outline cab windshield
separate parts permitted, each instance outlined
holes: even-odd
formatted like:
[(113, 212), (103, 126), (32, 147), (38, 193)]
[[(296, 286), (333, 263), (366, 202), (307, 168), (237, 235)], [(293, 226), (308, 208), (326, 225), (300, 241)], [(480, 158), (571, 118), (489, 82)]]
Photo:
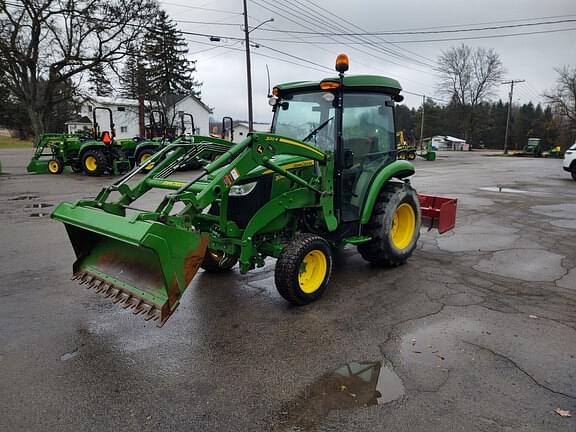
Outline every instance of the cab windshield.
[(334, 144), (335, 106), (335, 95), (331, 92), (309, 92), (305, 93), (286, 94), (276, 107), (271, 132), (276, 134), (307, 142), (326, 151), (333, 151)]

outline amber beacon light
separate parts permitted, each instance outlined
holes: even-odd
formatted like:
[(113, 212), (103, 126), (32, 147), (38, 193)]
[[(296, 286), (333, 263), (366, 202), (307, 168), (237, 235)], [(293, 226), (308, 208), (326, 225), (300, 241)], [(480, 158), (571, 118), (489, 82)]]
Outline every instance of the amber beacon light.
[(335, 68), (339, 73), (343, 73), (347, 71), (349, 68), (349, 59), (347, 55), (345, 54), (339, 54), (336, 59), (336, 68)]

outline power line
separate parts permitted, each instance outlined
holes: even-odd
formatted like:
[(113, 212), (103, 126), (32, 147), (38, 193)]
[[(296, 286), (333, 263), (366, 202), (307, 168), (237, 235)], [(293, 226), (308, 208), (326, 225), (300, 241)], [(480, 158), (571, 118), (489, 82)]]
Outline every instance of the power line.
[(232, 23), (212, 22), (199, 21), (183, 20), (174, 20), (175, 22), (180, 23), (192, 24), (209, 25), (231, 26), (239, 26), (242, 24), (238, 23)]
[(162, 0), (161, 3), (164, 4), (168, 5), (181, 7), (189, 9), (200, 10), (204, 11), (220, 13), (224, 13), (232, 15), (242, 15), (242, 13), (240, 12), (232, 12), (229, 10), (217, 9), (200, 7), (187, 5), (188, 4), (182, 4), (164, 1)]
[(575, 31), (576, 27), (574, 28), (559, 29), (542, 31), (527, 32), (515, 33), (496, 35), (478, 36), (472, 37), (452, 38), (432, 39), (410, 40), (398, 41), (394, 42), (398, 44), (419, 43), (435, 42), (452, 41), (473, 40), (480, 39), (488, 39), (510, 37), (531, 35), (563, 32), (570, 31)]
[[(324, 24), (321, 19), (314, 21), (306, 16), (303, 16), (299, 21), (281, 14), (279, 11), (278, 5), (272, 3), (267, 0), (260, 0), (276, 9), (273, 9), (255, 0), (250, 0), (255, 4), (271, 12), (275, 13), (292, 22), (302, 27), (309, 29), (313, 29), (320, 25), (322, 25), (325, 29), (328, 25)], [(428, 72), (415, 68), (408, 68), (405, 64), (386, 58), (381, 57), (372, 52), (364, 50), (351, 46), (350, 41), (337, 43), (341, 45), (349, 46), (366, 55), (373, 59), (373, 58), (377, 58), (388, 63), (394, 64), (407, 69), (420, 71), (420, 72), (428, 74)], [(300, 11), (292, 9), (279, 9), (291, 15), (298, 14)], [(334, 28), (334, 24), (330, 24), (331, 27)], [(331, 37), (330, 39), (335, 40)]]
[(533, 26), (550, 25), (565, 23), (571, 23), (576, 22), (576, 19), (563, 19), (563, 20), (536, 22), (538, 23), (529, 23), (509, 25), (483, 27), (448, 30), (437, 30), (415, 31), (404, 30), (402, 31), (390, 31), (360, 32), (340, 33), (311, 31), (309, 32), (302, 31), (282, 30), (266, 29), (262, 31), (275, 32), (294, 33), (321, 36), (375, 36), (398, 35), (409, 35), (426, 34), (449, 33), (482, 31), (484, 31)]
[[(416, 53), (396, 46), (391, 42), (383, 38), (378, 36), (377, 39), (378, 41), (401, 49), (398, 52), (391, 48), (385, 48), (381, 47), (375, 42), (371, 42), (370, 39), (364, 38), (362, 39), (370, 43), (381, 51), (385, 51), (397, 56), (401, 58), (404, 58), (415, 63), (419, 63), (425, 66), (434, 67), (429, 64), (425, 62), (429, 61), (434, 62), (433, 60), (427, 58)], [(327, 9), (317, 4), (310, 0), (304, 0), (309, 4), (313, 5), (315, 7), (319, 10), (328, 14), (353, 27), (354, 28), (365, 32), (366, 30), (347, 19), (342, 17)], [(406, 51), (413, 55), (421, 58), (425, 60), (425, 61), (410, 59), (411, 58), (403, 53)], [(300, 0), (294, 0), (298, 2)]]
[(413, 92), (403, 89), (402, 92), (405, 93), (415, 96), (421, 97), (425, 97), (427, 99), (431, 99), (442, 103), (449, 104), (449, 102), (438, 98), (427, 95), (422, 94)]

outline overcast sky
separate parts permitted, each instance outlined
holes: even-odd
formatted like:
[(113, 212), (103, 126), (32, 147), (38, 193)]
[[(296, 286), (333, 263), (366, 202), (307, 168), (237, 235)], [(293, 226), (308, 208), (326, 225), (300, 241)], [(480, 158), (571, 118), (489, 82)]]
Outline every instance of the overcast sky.
[[(576, 0), (412, 0), (396, 1), (374, 0), (285, 0), (281, 2), (269, 0), (248, 0), (249, 26), (255, 26), (270, 18), (274, 20), (251, 33), (252, 41), (269, 47), (252, 48), (253, 89), (255, 121), (269, 122), (271, 114), (266, 98), (267, 90), (266, 63), (269, 67), (272, 84), (289, 81), (320, 79), (333, 74), (328, 70), (321, 70), (320, 65), (332, 70), (337, 53), (344, 52), (350, 56), (350, 74), (382, 74), (398, 79), (406, 91), (443, 98), (436, 90), (437, 77), (431, 67), (441, 51), (461, 43), (495, 49), (501, 55), (506, 71), (506, 78), (527, 80), (515, 87), (514, 99), (516, 103), (541, 101), (540, 93), (554, 85), (554, 68), (564, 65), (576, 66), (576, 22), (475, 32), (413, 35), (364, 36), (374, 45), (362, 44), (355, 38), (341, 38), (285, 33), (276, 30), (335, 32), (324, 27), (321, 20), (327, 20), (351, 33), (360, 32), (353, 24), (369, 32), (385, 32), (426, 29), (435, 30), (454, 30), (456, 25), (471, 28), (522, 24), (539, 21), (576, 20)], [(231, 38), (242, 38), (242, 0), (171, 0), (160, 2), (183, 31), (229, 36), (220, 42), (210, 42), (208, 37), (186, 35), (191, 59), (197, 60), (197, 78), (203, 82), (202, 99), (213, 108), (216, 119), (228, 114), (236, 119), (247, 119), (245, 54), (243, 43)], [(406, 43), (407, 40), (437, 39), (548, 31), (558, 29), (574, 29), (574, 31), (553, 32), (510, 37), (432, 42)], [(421, 97), (405, 94), (407, 105), (419, 107)], [(351, 23), (346, 23), (313, 7), (314, 2)], [(507, 98), (509, 86), (501, 86), (496, 97)], [(272, 50), (278, 50), (317, 64), (312, 65)], [(226, 25), (187, 23), (182, 21), (219, 23)], [(274, 58), (282, 58), (303, 66), (280, 61)], [(391, 49), (402, 57), (388, 54)]]

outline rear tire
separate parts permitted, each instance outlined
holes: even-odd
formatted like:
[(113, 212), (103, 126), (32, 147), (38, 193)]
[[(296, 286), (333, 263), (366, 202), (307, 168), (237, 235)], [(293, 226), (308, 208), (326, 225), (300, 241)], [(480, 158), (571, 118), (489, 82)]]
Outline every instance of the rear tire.
[(64, 169), (64, 165), (62, 161), (59, 159), (51, 159), (48, 163), (48, 171), (49, 173), (54, 175), (58, 175), (62, 173)]
[(416, 153), (414, 152), (409, 152), (407, 155), (407, 160), (411, 161), (416, 159)]
[(225, 273), (230, 271), (236, 264), (239, 258), (235, 257), (226, 257), (223, 253), (215, 251), (207, 250), (202, 263), (201, 266), (206, 272), (211, 273)]
[(573, 180), (576, 181), (576, 163), (574, 163), (572, 164), (571, 175)]
[(313, 234), (301, 234), (285, 246), (278, 258), (275, 269), (275, 284), (280, 295), (291, 304), (299, 306), (305, 305), (321, 297), (326, 289), (330, 278), (332, 267), (332, 252), (329, 244), (324, 238)]
[(388, 182), (382, 189), (376, 203), (370, 220), (365, 227), (365, 233), (374, 239), (369, 242), (358, 246), (358, 251), (365, 260), (376, 265), (386, 267), (394, 267), (405, 263), (417, 246), (417, 241), (419, 237), (421, 220), (419, 200), (415, 191), (410, 185), (396, 182)]
[(97, 150), (87, 150), (82, 156), (82, 166), (83, 170), (87, 175), (92, 176), (99, 176), (105, 173), (108, 165), (107, 159), (105, 155), (101, 151)]

